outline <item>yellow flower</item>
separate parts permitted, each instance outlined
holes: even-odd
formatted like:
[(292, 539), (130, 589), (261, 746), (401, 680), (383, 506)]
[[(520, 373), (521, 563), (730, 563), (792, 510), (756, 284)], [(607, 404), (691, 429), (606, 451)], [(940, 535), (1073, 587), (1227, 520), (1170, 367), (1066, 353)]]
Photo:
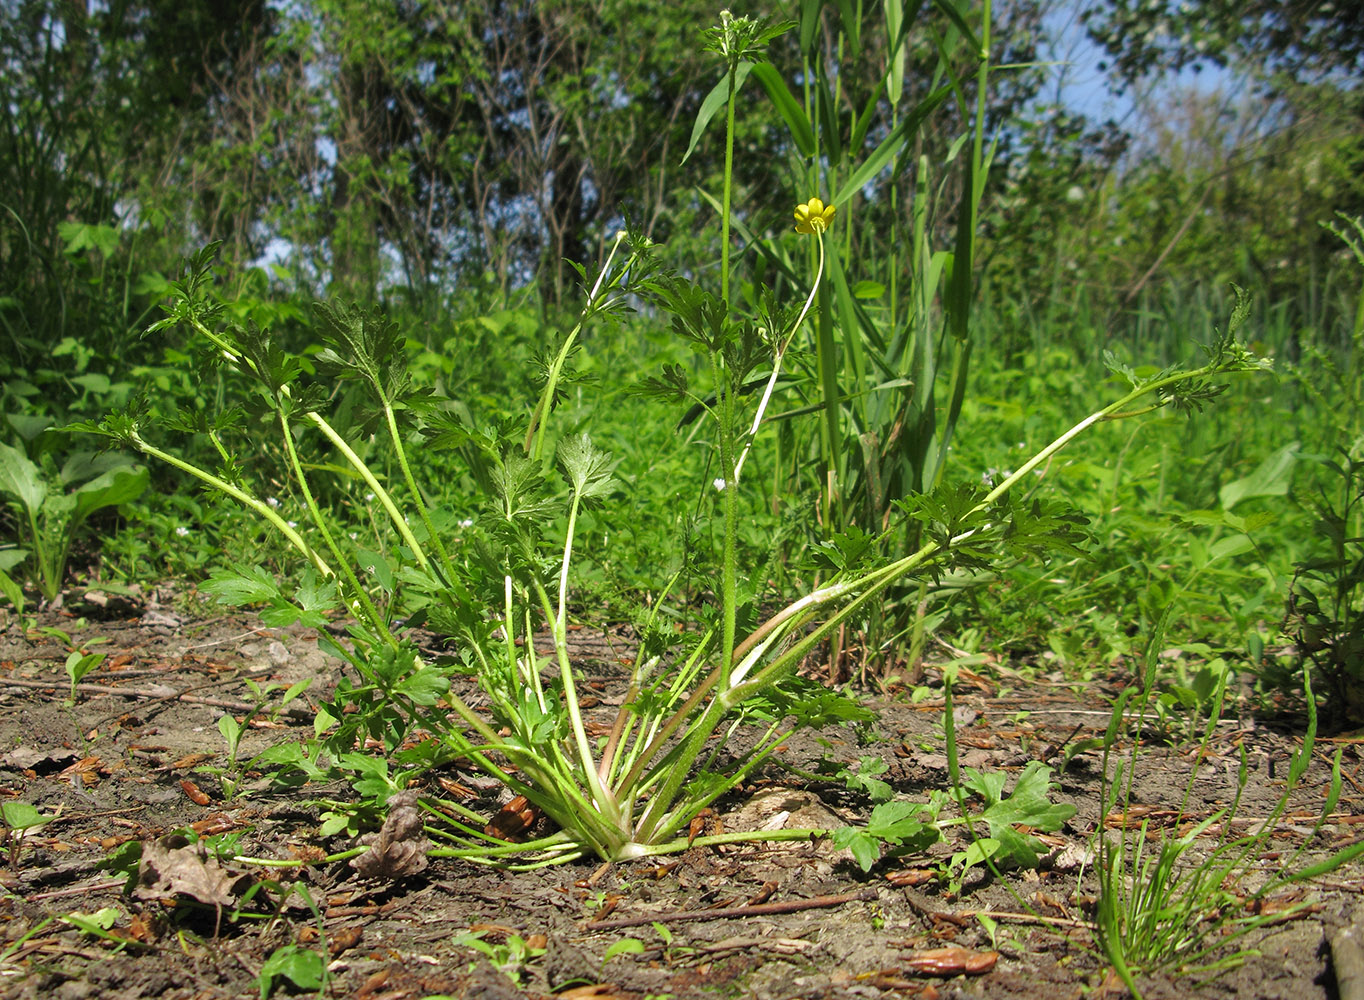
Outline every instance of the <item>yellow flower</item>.
[(797, 206), (794, 213), (796, 232), (803, 234), (822, 234), (830, 228), (836, 209), (833, 205), (825, 206), (820, 198), (812, 198), (806, 203)]

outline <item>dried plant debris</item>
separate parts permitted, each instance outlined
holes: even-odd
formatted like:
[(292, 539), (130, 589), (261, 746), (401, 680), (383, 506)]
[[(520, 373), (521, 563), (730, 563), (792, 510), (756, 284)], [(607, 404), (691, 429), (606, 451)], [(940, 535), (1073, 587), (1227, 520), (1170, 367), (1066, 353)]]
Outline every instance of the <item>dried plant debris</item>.
[(133, 895), (142, 900), (158, 900), (185, 896), (214, 907), (233, 906), (252, 881), (249, 875), (225, 870), (216, 858), (210, 856), (203, 842), (191, 844), (184, 836), (171, 835), (142, 843), (137, 885)]
[(431, 844), (422, 833), (423, 821), (416, 792), (408, 790), (395, 794), (389, 801), (390, 810), (380, 832), (359, 837), (359, 844), (368, 846), (369, 850), (350, 861), (350, 865), (363, 877), (396, 880), (420, 873), (428, 866), (427, 851)]

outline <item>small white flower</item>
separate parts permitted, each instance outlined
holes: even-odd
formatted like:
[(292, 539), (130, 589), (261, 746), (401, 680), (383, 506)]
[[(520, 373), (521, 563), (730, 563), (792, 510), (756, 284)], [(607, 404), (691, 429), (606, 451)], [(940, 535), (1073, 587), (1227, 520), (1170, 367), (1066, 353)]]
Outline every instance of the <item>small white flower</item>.
[(190, 529), (184, 526), (177, 526), (175, 529), (175, 534), (180, 538), (187, 537), (190, 533)]
[(364, 497), (365, 501), (368, 502), (375, 500), (375, 494), (371, 492), (367, 492)]
[(349, 538), (353, 541), (358, 539), (358, 532), (349, 532)]
[(287, 526), (292, 529), (298, 527), (298, 522), (291, 520), (286, 522)]
[(270, 495), (266, 500), (267, 505), (273, 509), (277, 509), (280, 505), (280, 501), (276, 498)]
[(714, 487), (719, 491), (723, 491), (726, 486), (726, 481), (722, 478), (716, 478), (713, 482)]
[(465, 529), (471, 527), (474, 523), (472, 519), (467, 518), (459, 521), (458, 524), (460, 528)]

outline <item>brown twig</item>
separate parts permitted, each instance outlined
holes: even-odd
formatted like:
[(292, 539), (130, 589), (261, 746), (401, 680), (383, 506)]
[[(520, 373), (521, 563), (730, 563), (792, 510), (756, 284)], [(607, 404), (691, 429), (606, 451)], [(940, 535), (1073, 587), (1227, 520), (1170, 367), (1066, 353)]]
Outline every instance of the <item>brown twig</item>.
[(678, 911), (641, 916), (589, 922), (583, 926), (587, 930), (606, 930), (643, 925), (656, 922), (671, 923), (696, 920), (737, 918), (751, 916), (792, 913), (810, 909), (829, 908), (855, 901), (872, 901), (878, 898), (877, 890), (869, 888), (854, 892), (831, 896), (823, 896), (772, 903), (728, 907), (704, 910)]
[[(222, 708), (237, 712), (250, 712), (258, 710), (260, 706), (237, 700), (193, 696), (188, 693), (153, 689), (119, 688), (81, 683), (77, 691), (82, 694), (100, 694), (132, 699), (144, 699), (154, 702), (180, 701), (186, 703)], [(64, 682), (33, 681), (15, 678), (0, 679), (0, 688), (13, 686), (37, 689), (60, 689), (66, 686)], [(281, 714), (295, 718), (310, 721), (316, 714), (303, 707), (291, 705), (285, 707)], [(223, 683), (231, 683), (239, 678), (232, 678), (189, 689), (194, 690)]]
[(27, 897), (30, 902), (34, 902), (123, 888), (128, 880), (120, 878), (107, 880), (91, 884), (73, 887), (41, 893)]

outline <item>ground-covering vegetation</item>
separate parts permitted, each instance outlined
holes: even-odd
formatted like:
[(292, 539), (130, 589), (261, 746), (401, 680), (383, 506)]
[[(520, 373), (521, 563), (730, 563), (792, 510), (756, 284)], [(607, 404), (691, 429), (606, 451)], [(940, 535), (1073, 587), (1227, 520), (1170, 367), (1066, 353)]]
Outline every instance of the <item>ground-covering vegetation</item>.
[[(521, 871), (590, 859), (608, 863), (748, 841), (831, 840), (863, 871), (968, 835), (934, 876), (956, 893), (968, 871), (1032, 868), (1075, 807), (1057, 800), (1055, 761), (1033, 759), (1014, 776), (960, 766), (952, 696), (962, 677), (1118, 685), (1107, 733), (1058, 757), (1102, 751), (1104, 815), (1129, 812), (1135, 761), (1113, 751), (1153, 726), (1169, 741), (1208, 745), (1226, 708), (1307, 719), (1279, 807), (1251, 834), (1232, 834), (1239, 797), (1182, 832), (1095, 834), (1094, 942), (1130, 990), (1140, 973), (1214, 971), (1245, 957), (1227, 946), (1282, 911), (1232, 916), (1237, 892), (1254, 900), (1353, 860), (1356, 847), (1287, 865), (1278, 881), (1243, 886), (1309, 764), (1318, 729), (1364, 723), (1361, 493), (1364, 217), (1353, 37), (1328, 52), (1329, 13), (1205, 2), (1162, 13), (1226, 82), (1183, 91), (1177, 116), (1134, 102), (1138, 124), (1093, 120), (1048, 96), (1059, 10), (1044, 3), (799, 3), (760, 12), (606, 3), (113, 5), (83, 10), (41, 0), (0, 5), (5, 97), (0, 134), (0, 413), (0, 590), (17, 633), (63, 640), (70, 705), (106, 656), (34, 615), (176, 580), (187, 611), (249, 606), (268, 627), (316, 629), (333, 666), (314, 683), (311, 735), (241, 756), (248, 724), (299, 707), (312, 682), (250, 684), (250, 710), (218, 720), (227, 762), (210, 769), (229, 803), (261, 780), (316, 793), (320, 835), (370, 838), (305, 860), (217, 857), (276, 871), (354, 859), (369, 876), (400, 880), (439, 856)], [(708, 824), (727, 797), (773, 768), (798, 730), (876, 725), (870, 695), (943, 699), (947, 784), (921, 796), (892, 787), (876, 757), (785, 773), (843, 781), (871, 807), (852, 825), (722, 831)], [(1117, 88), (1193, 56), (1133, 42), (1138, 10), (1116, 0), (1087, 12), (1088, 32), (1110, 55)], [(632, 642), (608, 722), (586, 716), (599, 699), (574, 652), (573, 628), (625, 625)], [(326, 988), (320, 954), (295, 942), (275, 950), (257, 980)], [(458, 767), (506, 789), (501, 812), (467, 804), (442, 775)], [(9, 861), (45, 817), (16, 794), (2, 816)], [(305, 877), (252, 890), (301, 904), (323, 921)], [(111, 862), (132, 872), (175, 865), (150, 841)], [(1335, 814), (1342, 782), (1338, 752), (1316, 832)], [(1213, 828), (1218, 846), (1189, 872), (1190, 845)]]

